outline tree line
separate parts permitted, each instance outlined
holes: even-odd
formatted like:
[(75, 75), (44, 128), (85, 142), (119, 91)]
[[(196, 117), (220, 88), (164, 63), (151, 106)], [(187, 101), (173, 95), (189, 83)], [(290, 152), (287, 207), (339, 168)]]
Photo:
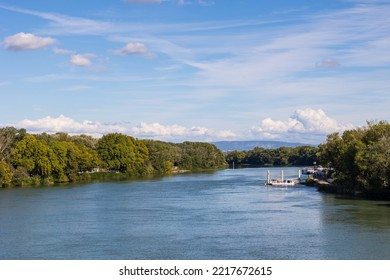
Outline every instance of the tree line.
[(249, 151), (234, 151), (224, 154), (213, 144), (196, 142), (172, 143), (150, 140), (140, 140), (127, 135), (116, 133), (107, 134), (98, 139), (85, 135), (78, 135), (72, 136), (65, 133), (47, 134), (28, 134), (25, 129), (17, 129), (12, 127), (0, 128), (0, 186), (12, 185), (18, 186), (74, 182), (82, 180), (90, 180), (93, 173), (97, 171), (114, 172), (136, 177), (155, 175), (166, 175), (181, 170), (221, 169), (228, 165), (279, 166), (308, 166), (317, 163), (334, 169), (333, 178), (338, 185), (353, 192), (362, 192), (382, 196), (385, 192), (390, 198), (390, 124), (384, 120), (377, 123), (368, 122), (367, 126), (345, 131), (342, 135), (335, 133), (328, 135), (326, 141), (318, 146), (283, 147), (275, 149), (256, 148)]
[(249, 151), (233, 151), (228, 153), (226, 157), (227, 162), (231, 166), (247, 165), (258, 166), (308, 166), (312, 165), (318, 161), (317, 155), (318, 147), (310, 146), (299, 146), (294, 148), (290, 147), (282, 147), (274, 149), (267, 149), (259, 147), (253, 149)]
[(360, 192), (367, 195), (375, 197), (390, 197), (390, 124), (386, 121), (381, 121), (376, 123), (368, 121), (367, 126), (351, 130), (347, 130), (341, 135), (335, 133), (328, 135), (327, 140), (319, 146), (319, 158), (322, 163), (327, 166), (333, 167), (335, 170), (334, 178), (340, 190), (356, 193)]
[(65, 133), (47, 134), (28, 134), (25, 129), (17, 129), (12, 127), (0, 128), (0, 186), (12, 185), (17, 186), (61, 183), (72, 182), (91, 179), (91, 174), (100, 171), (120, 173), (133, 177), (170, 174), (176, 170), (218, 169), (225, 167), (226, 163), (224, 154), (212, 144), (195, 142), (171, 143), (148, 140), (140, 140), (127, 135), (116, 133), (107, 134), (98, 139), (85, 135), (72, 136)]

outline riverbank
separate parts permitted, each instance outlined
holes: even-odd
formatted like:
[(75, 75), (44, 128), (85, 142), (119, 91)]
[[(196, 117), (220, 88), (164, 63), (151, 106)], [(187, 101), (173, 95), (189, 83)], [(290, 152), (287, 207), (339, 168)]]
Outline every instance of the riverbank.
[(344, 185), (338, 183), (332, 179), (322, 180), (324, 179), (311, 179), (303, 183), (308, 186), (316, 187), (319, 192), (334, 194), (338, 195), (347, 196), (353, 198), (362, 199), (383, 200), (390, 201), (390, 190), (386, 189), (374, 189), (370, 190), (358, 189), (354, 186)]
[(0, 185), (0, 189), (5, 188), (22, 188), (47, 187), (52, 187), (69, 185), (80, 184), (85, 184), (101, 182), (107, 182), (134, 181), (141, 181), (145, 180), (162, 178), (167, 177), (183, 174), (202, 173), (207, 173), (223, 169), (195, 169), (197, 170), (181, 169), (176, 167), (168, 174), (163, 175), (161, 174), (152, 174), (136, 176), (129, 174), (121, 172), (115, 171), (107, 171), (109, 170), (94, 172), (88, 172), (76, 174), (69, 176), (70, 180), (60, 182), (55, 180), (51, 177), (45, 178), (43, 179), (36, 176), (32, 177), (26, 177), (14, 180), (8, 184)]
[(106, 182), (111, 181), (115, 181), (128, 180), (135, 177), (127, 174), (118, 172), (110, 171), (105, 171), (101, 172), (90, 172), (75, 174), (70, 174), (66, 180), (60, 181), (56, 180), (51, 176), (43, 179), (37, 176), (29, 177), (14, 178), (10, 183), (2, 185), (1, 188), (30, 188), (40, 186), (53, 186), (70, 184), (81, 183), (90, 183), (98, 181)]

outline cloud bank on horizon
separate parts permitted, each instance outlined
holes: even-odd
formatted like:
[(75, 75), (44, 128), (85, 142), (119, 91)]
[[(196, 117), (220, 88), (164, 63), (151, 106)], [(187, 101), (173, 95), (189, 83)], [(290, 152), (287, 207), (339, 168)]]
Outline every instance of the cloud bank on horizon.
[(53, 117), (48, 116), (40, 119), (33, 120), (25, 119), (13, 125), (19, 128), (23, 128), (32, 133), (52, 133), (63, 132), (71, 134), (85, 134), (100, 137), (105, 134), (112, 133), (124, 133), (138, 138), (159, 140), (166, 141), (205, 141), (209, 142), (213, 141), (232, 140), (263, 139), (281, 139), (295, 141), (298, 139), (305, 139), (307, 143), (315, 143), (329, 134), (335, 132), (342, 132), (345, 130), (354, 128), (352, 124), (342, 124), (329, 117), (320, 109), (316, 110), (307, 108), (297, 110), (286, 120), (273, 120), (270, 118), (263, 119), (259, 124), (239, 133), (228, 130), (219, 130), (203, 127), (185, 127), (177, 124), (169, 125), (165, 125), (158, 123), (142, 123), (135, 125), (124, 123), (120, 123), (116, 124), (95, 122), (86, 120), (79, 122), (65, 116)]
[(273, 139), (307, 143), (321, 143), (329, 133), (359, 126), (370, 120), (390, 120), (390, 53), (390, 4), (386, 1), (356, 0), (302, 1), (258, 1), (184, 0), (115, 0), (108, 5), (104, 1), (96, 2), (94, 6), (82, 1), (77, 3), (66, 1), (22, 1), (0, 0), (0, 62), (0, 94), (2, 106), (0, 113), (0, 125), (14, 124), (32, 131), (83, 133), (98, 135), (113, 132), (125, 133), (138, 137), (172, 141), (195, 140), (205, 141), (231, 139)]

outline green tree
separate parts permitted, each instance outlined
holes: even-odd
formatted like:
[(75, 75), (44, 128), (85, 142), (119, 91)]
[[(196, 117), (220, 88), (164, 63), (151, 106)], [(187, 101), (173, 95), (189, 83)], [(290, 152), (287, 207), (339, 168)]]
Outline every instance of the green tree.
[(248, 151), (244, 160), (245, 163), (253, 165), (260, 165), (258, 166), (267, 165), (272, 165), (274, 161), (274, 159), (273, 150), (268, 150), (264, 148), (260, 147), (257, 147), (252, 150)]
[(78, 145), (78, 144), (82, 144), (91, 150), (96, 150), (98, 141), (97, 139), (87, 135), (81, 134), (83, 135), (76, 135), (71, 137), (71, 141)]
[(209, 143), (193, 142), (188, 142), (188, 141), (177, 145), (182, 149), (182, 155), (178, 163), (179, 167), (190, 170), (197, 169), (213, 169), (222, 168), (226, 166), (225, 155), (214, 145)]
[[(246, 152), (244, 158), (240, 161), (244, 164), (254, 165), (261, 166), (270, 166), (268, 165), (283, 166), (291, 165), (300, 166), (311, 165), (317, 161), (317, 154), (318, 148), (310, 146), (300, 146), (295, 148), (287, 147), (282, 147), (274, 149), (266, 149), (261, 147), (257, 147), (250, 151)], [(229, 161), (232, 155), (228, 154), (227, 159)]]
[(9, 160), (12, 154), (12, 152), (16, 145), (18, 141), (22, 140), (26, 134), (26, 133), (25, 129), (17, 129), (13, 127), (6, 127), (4, 128), (0, 128), (0, 161), (3, 160)]
[(4, 161), (0, 161), (0, 187), (4, 186), (9, 185), (11, 181), (13, 176), (11, 167)]
[(299, 147), (292, 148), (290, 153), (289, 160), (288, 158), (289, 165), (300, 166), (304, 166), (311, 165), (318, 160), (316, 154), (318, 150), (318, 148), (317, 147), (309, 146), (297, 146)]
[(172, 162), (168, 160), (168, 161), (165, 162), (165, 168), (164, 172), (165, 171), (164, 175), (170, 175), (172, 174), (173, 166)]
[(172, 174), (172, 168), (177, 165), (181, 157), (181, 153), (182, 153), (181, 149), (177, 144), (164, 142), (160, 141), (147, 140), (143, 140), (148, 149), (148, 165), (153, 169), (153, 173), (161, 175), (168, 174)]
[(14, 154), (13, 163), (16, 167), (25, 167), (31, 176), (35, 176), (46, 177), (50, 176), (55, 169), (59, 167), (59, 163), (56, 156), (52, 150), (45, 142), (46, 141), (36, 139), (36, 137), (32, 135), (26, 135), (22, 141), (18, 142), (14, 150)]
[(238, 165), (242, 164), (242, 163), (246, 156), (246, 153), (243, 151), (239, 151), (235, 150), (230, 152), (226, 155), (226, 160), (231, 167), (234, 163), (234, 165)]
[(287, 166), (289, 163), (290, 152), (293, 149), (285, 147), (281, 147), (274, 150), (274, 158), (273, 165), (282, 166)]
[(97, 145), (98, 153), (104, 165), (110, 169), (128, 173), (128, 174), (137, 176), (144, 174), (147, 169), (146, 163), (148, 158), (148, 149), (144, 143), (132, 137), (118, 133), (106, 134), (99, 140)]
[(98, 167), (101, 163), (97, 151), (87, 147), (83, 142), (79, 142), (76, 144), (77, 158), (80, 173), (81, 172), (92, 171), (93, 168)]
[(330, 167), (336, 167), (341, 160), (341, 154), (339, 153), (342, 149), (343, 143), (338, 133), (334, 133), (327, 136), (327, 140), (323, 143), (319, 145), (319, 150), (317, 154), (322, 165), (324, 165)]
[(74, 142), (62, 141), (53, 141), (50, 145), (54, 153), (58, 159), (58, 167), (54, 171), (56, 177), (59, 182), (65, 182), (69, 180), (77, 180), (77, 174), (88, 171), (92, 171), (93, 168), (97, 167), (100, 163), (97, 151), (87, 148), (84, 144), (80, 142), (76, 145)]
[(390, 195), (390, 124), (384, 121), (377, 123), (368, 123), (367, 127), (350, 130), (345, 131), (341, 137), (337, 134), (331, 134), (324, 143), (320, 145), (318, 154), (321, 163), (335, 168), (335, 177), (339, 185), (343, 185), (348, 186), (355, 190), (362, 190), (368, 193), (381, 193), (388, 192)]
[(390, 188), (390, 138), (384, 137), (375, 142), (373, 142), (366, 146), (364, 150), (361, 151), (359, 156), (356, 159), (356, 164), (358, 167), (360, 172), (357, 177), (359, 184), (363, 187), (367, 189), (371, 189), (375, 188), (382, 189)]

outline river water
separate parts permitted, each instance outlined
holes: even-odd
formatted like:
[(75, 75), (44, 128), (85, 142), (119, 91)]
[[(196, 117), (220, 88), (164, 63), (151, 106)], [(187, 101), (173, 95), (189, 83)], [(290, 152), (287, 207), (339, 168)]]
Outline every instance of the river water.
[[(317, 192), (315, 188), (303, 186), (291, 187), (266, 187), (264, 183), (267, 169), (254, 168), (250, 169), (229, 169), (210, 173), (186, 174), (143, 181), (99, 183), (50, 187), (14, 189), (0, 189), (0, 259), (190, 259), (272, 259), (390, 259), (390, 202), (355, 200)], [(297, 174), (297, 168), (283, 168), (286, 176)], [(271, 174), (278, 175), (281, 169), (273, 168)]]

